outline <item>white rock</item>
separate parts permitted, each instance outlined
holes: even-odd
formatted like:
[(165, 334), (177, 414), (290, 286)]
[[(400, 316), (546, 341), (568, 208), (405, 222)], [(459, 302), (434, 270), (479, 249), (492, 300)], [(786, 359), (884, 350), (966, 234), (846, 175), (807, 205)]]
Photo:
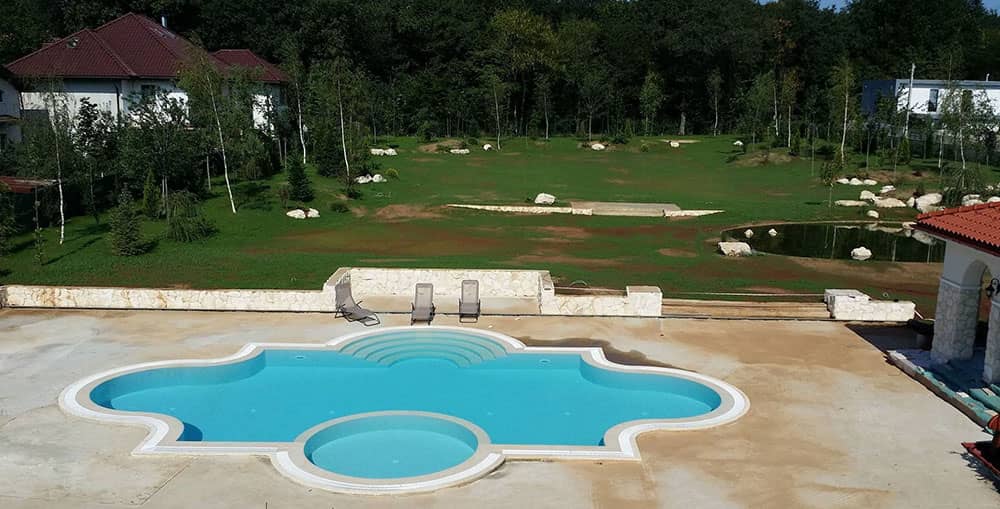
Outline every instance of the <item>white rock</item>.
[(393, 148), (389, 148), (384, 150), (384, 155), (389, 156), (396, 156), (398, 155), (397, 151)]
[(860, 193), (860, 195), (859, 199), (864, 200), (873, 201), (876, 199), (876, 195), (870, 191), (866, 190), (865, 190)]
[(851, 252), (851, 257), (855, 260), (862, 261), (867, 260), (872, 257), (872, 252), (867, 248), (862, 246), (854, 249)]
[(1000, 196), (991, 196), (993, 197), (989, 197), (986, 202), (989, 203), (991, 203), (1000, 202)]
[(868, 210), (866, 214), (867, 216), (872, 218), (877, 219), (880, 217), (878, 212), (874, 210)]
[(752, 238), (754, 235), (754, 233), (752, 229), (748, 229), (744, 231), (744, 236), (748, 239)]
[(896, 190), (895, 186), (889, 185), (888, 185), (881, 187), (880, 194), (884, 194), (892, 192)]
[(461, 155), (465, 155), (470, 153), (470, 149), (451, 149), (450, 152), (452, 154)]
[(902, 223), (903, 230), (912, 230), (916, 223), (914, 222), (906, 222)]
[(380, 174), (376, 174), (372, 176), (371, 182), (376, 183), (381, 183), (386, 182), (386, 179)]
[(286, 216), (297, 219), (306, 219), (306, 212), (300, 209), (294, 209), (286, 212)]
[(879, 197), (873, 201), (874, 205), (879, 208), (903, 208), (907, 207), (906, 203), (901, 200), (894, 198), (883, 198)]
[(539, 193), (536, 197), (534, 201), (535, 204), (551, 205), (555, 202), (556, 198), (555, 196), (547, 193)]
[(912, 196), (906, 200), (907, 207), (912, 208), (915, 206), (916, 202), (916, 198)]
[(864, 186), (873, 186), (878, 185), (878, 182), (872, 179), (866, 179), (862, 181)]
[(928, 234), (922, 231), (916, 230), (912, 230), (911, 238), (920, 242), (927, 245), (932, 245), (936, 243), (935, 239)]
[(482, 148), (483, 148), (484, 151), (489, 151), (493, 149), (493, 146), (490, 144), (484, 144)]
[(726, 256), (731, 256), (735, 257), (740, 256), (748, 256), (752, 255), (752, 251), (748, 243), (742, 242), (719, 242), (718, 245), (720, 251)]
[(867, 201), (849, 200), (838, 200), (833, 203), (838, 206), (859, 207), (865, 207), (870, 205)]
[(943, 196), (939, 193), (928, 193), (916, 198), (915, 201), (915, 207), (921, 212), (929, 212), (937, 205), (941, 203)]
[(847, 178), (841, 178), (836, 181), (839, 184), (848, 185), (850, 184), (850, 180)]
[(602, 151), (606, 149), (606, 146), (600, 143), (594, 143), (591, 145), (591, 149), (595, 151)]
[(742, 147), (744, 144), (745, 143), (740, 140), (738, 140), (734, 142), (733, 145), (737, 147)]
[(370, 151), (371, 155), (381, 156), (385, 154), (385, 150), (384, 149), (376, 148), (371, 148)]
[(307, 219), (308, 218), (316, 218), (320, 217), (320, 214), (318, 210), (313, 208), (310, 208), (306, 214)]
[(849, 184), (853, 186), (858, 186), (865, 185), (863, 181), (855, 177), (850, 179)]
[(969, 194), (971, 195), (966, 195), (962, 197), (962, 206), (971, 206), (980, 204), (985, 203), (981, 200), (981, 196), (978, 194)]
[(670, 143), (669, 143), (672, 148), (678, 148), (680, 147), (680, 143), (676, 141), (670, 141)]
[(361, 176), (360, 176), (355, 179), (356, 183), (362, 184), (366, 184), (372, 181), (372, 177), (368, 175), (363, 175)]
[(775, 237), (779, 234), (778, 233), (774, 228), (770, 228), (767, 233), (771, 237)]

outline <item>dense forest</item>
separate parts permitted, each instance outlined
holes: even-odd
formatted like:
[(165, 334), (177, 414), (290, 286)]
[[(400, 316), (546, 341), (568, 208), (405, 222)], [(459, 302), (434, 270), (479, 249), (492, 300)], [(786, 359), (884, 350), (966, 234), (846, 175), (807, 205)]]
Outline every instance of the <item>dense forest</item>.
[[(543, 134), (547, 125), (550, 132), (582, 133), (592, 124), (593, 131), (610, 132), (624, 129), (666, 131), (712, 133), (718, 112), (718, 130), (732, 131), (746, 106), (745, 96), (755, 77), (771, 72), (778, 86), (785, 82), (795, 119), (820, 123), (828, 118), (831, 73), (843, 58), (852, 63), (857, 80), (908, 76), (911, 63), (916, 63), (917, 78), (982, 79), (989, 73), (1000, 76), (995, 66), (1000, 50), (1000, 18), (977, 0), (851, 0), (843, 10), (824, 9), (814, 0), (782, 0), (761, 5), (752, 0), (703, 1), (699, 0), (515, 0), (501, 3), (470, 0), (302, 0), (288, 3), (259, 0), (8, 0), (0, 33), (0, 62), (8, 62), (33, 50), (52, 37), (96, 26), (130, 10), (168, 21), (170, 28), (210, 48), (248, 48), (286, 67), (305, 70), (340, 58), (368, 79), (371, 123), (395, 133), (414, 133), (422, 128), (440, 135), (495, 131), (494, 98), (500, 103), (502, 129), (509, 134)], [(652, 82), (661, 93), (643, 93), (643, 85)]]

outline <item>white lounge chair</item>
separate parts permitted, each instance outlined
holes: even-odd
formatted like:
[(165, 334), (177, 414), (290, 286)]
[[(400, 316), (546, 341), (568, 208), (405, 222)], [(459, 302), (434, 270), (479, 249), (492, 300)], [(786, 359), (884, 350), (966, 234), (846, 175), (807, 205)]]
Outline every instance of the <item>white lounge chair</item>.
[(478, 321), (481, 310), (481, 303), (479, 297), (479, 290), (478, 281), (474, 280), (463, 280), (461, 287), (461, 294), (459, 302), (459, 319), (461, 323), (467, 319), (472, 318), (468, 321)]

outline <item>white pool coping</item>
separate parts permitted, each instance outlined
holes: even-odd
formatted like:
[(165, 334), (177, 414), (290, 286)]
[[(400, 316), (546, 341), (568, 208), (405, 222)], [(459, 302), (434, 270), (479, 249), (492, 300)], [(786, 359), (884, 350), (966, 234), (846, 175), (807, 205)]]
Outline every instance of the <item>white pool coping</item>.
[[(555, 459), (564, 460), (612, 460), (637, 461), (641, 459), (636, 440), (640, 434), (650, 431), (682, 431), (704, 429), (734, 422), (749, 411), (750, 401), (739, 389), (721, 380), (697, 373), (673, 368), (622, 365), (609, 361), (599, 347), (529, 347), (512, 337), (493, 331), (451, 326), (397, 326), (353, 333), (333, 339), (324, 344), (304, 343), (249, 343), (233, 355), (214, 359), (189, 359), (148, 362), (104, 371), (78, 380), (64, 389), (59, 398), (59, 407), (71, 415), (102, 422), (146, 427), (150, 431), (132, 452), (137, 455), (154, 454), (198, 455), (267, 455), (277, 470), (290, 479), (305, 485), (337, 492), (357, 494), (393, 494), (426, 492), (470, 482), (489, 474), (508, 459), (519, 460)], [(353, 415), (318, 424), (291, 442), (178, 442), (184, 425), (173, 416), (155, 413), (118, 411), (99, 406), (90, 397), (91, 390), (105, 381), (126, 374), (167, 367), (206, 367), (237, 363), (253, 358), (268, 349), (340, 350), (352, 342), (375, 335), (406, 330), (458, 332), (475, 335), (496, 341), (510, 353), (580, 354), (584, 361), (596, 367), (613, 371), (667, 375), (700, 383), (714, 390), (720, 397), (721, 403), (714, 411), (698, 416), (685, 418), (633, 420), (616, 425), (605, 433), (603, 446), (550, 446), (493, 444), (479, 427), (456, 417), (425, 412), (380, 412)], [(302, 447), (309, 436), (335, 422), (382, 413), (428, 415), (462, 424), (480, 439), (476, 454), (458, 466), (425, 476), (385, 480), (363, 479), (345, 476), (319, 469), (305, 458)]]

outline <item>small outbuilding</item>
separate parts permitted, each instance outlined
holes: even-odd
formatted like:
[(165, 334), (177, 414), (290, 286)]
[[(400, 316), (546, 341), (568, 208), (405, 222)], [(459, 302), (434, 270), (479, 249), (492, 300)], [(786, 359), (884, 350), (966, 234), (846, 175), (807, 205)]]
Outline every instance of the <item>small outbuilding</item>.
[(1000, 275), (1000, 202), (946, 209), (920, 215), (914, 227), (946, 242), (945, 258), (938, 292), (932, 351), (932, 360), (937, 363), (973, 358), (978, 322), (984, 298), (989, 301), (988, 329), (982, 378), (989, 383), (1000, 384), (1000, 283), (997, 279)]

